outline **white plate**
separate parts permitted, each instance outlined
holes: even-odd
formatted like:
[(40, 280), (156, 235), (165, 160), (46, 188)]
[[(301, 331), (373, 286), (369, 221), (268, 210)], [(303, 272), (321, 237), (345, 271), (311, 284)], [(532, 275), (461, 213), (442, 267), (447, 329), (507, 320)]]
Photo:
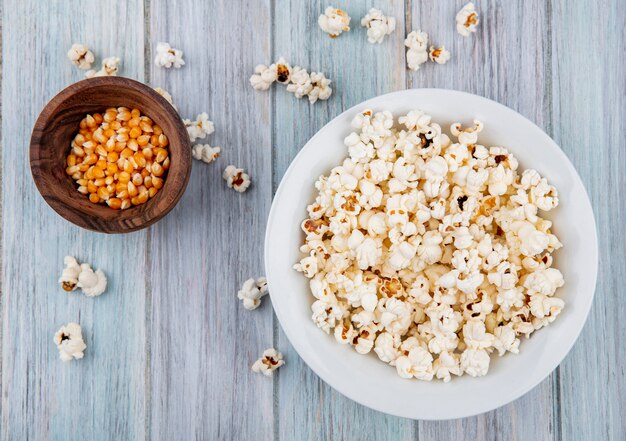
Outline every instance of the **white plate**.
[[(564, 358), (581, 332), (593, 299), (597, 269), (597, 237), (592, 209), (583, 185), (575, 169), (554, 141), (535, 125), (516, 112), (491, 100), (458, 91), (434, 89), (418, 89), (397, 92), (373, 98), (344, 112), (321, 129), (303, 148), (289, 167), (276, 193), (269, 217), (265, 243), (265, 264), (273, 307), (288, 338), (300, 356), (324, 381), (346, 396), (366, 406), (389, 414), (416, 419), (449, 419), (469, 416), (495, 409), (523, 395), (547, 377)], [(422, 109), (444, 128), (456, 120), (468, 124), (476, 117), (486, 125), (479, 138), (483, 145), (500, 145), (509, 149), (519, 160), (521, 169), (535, 168), (559, 190), (560, 206), (547, 217), (554, 221), (554, 231), (565, 246), (555, 254), (555, 266), (563, 272), (566, 283), (556, 294), (566, 301), (565, 309), (555, 322), (534, 334), (530, 340), (522, 339), (519, 354), (507, 354), (501, 358), (493, 356), (489, 372), (485, 377), (473, 378), (468, 375), (453, 378), (451, 382), (408, 380), (398, 377), (394, 368), (378, 360), (376, 354), (360, 355), (350, 347), (341, 345), (313, 324), (310, 309), (313, 299), (305, 277), (291, 268), (300, 258), (299, 247), (304, 239), (299, 225), (306, 216), (306, 206), (313, 201), (315, 194), (314, 182), (320, 175), (327, 174), (348, 155), (342, 141), (351, 131), (350, 122), (356, 113), (368, 107), (376, 111), (389, 110), (397, 117), (413, 109)]]

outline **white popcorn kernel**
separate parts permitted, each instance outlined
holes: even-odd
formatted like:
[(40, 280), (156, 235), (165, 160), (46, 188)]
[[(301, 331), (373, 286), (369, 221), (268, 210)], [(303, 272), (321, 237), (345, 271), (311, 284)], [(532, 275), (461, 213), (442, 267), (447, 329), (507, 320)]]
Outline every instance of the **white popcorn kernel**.
[(221, 147), (212, 147), (208, 144), (197, 144), (192, 147), (192, 155), (194, 159), (202, 161), (206, 163), (211, 163), (215, 161), (219, 156), (221, 151)]
[(228, 187), (233, 189), (238, 192), (241, 193), (245, 192), (250, 185), (251, 181), (249, 175), (245, 173), (244, 169), (238, 168), (232, 165), (228, 165), (225, 169), (223, 173), (223, 179), (226, 180)]
[(311, 81), (311, 77), (307, 70), (302, 68), (296, 65), (292, 70), (291, 79), (289, 83), (286, 88), (288, 92), (294, 93), (294, 96), (299, 99), (310, 94), (314, 87)]
[(318, 72), (311, 72), (310, 77), (311, 84), (312, 88), (308, 93), (308, 97), (311, 104), (316, 102), (318, 100), (326, 100), (330, 97), (332, 93), (332, 89), (330, 86), (331, 80), (325, 77), (324, 73)]
[(86, 349), (86, 345), (83, 339), (82, 332), (80, 325), (76, 323), (69, 323), (61, 327), (55, 334), (53, 339), (59, 352), (59, 356), (62, 361), (67, 362), (76, 359), (82, 359), (84, 356), (84, 350)]
[(262, 277), (257, 279), (251, 278), (245, 281), (241, 289), (238, 291), (237, 296), (242, 302), (245, 309), (250, 310), (254, 310), (260, 306), (262, 297), (267, 294), (267, 283), (264, 277)]
[(521, 221), (514, 226), (512, 226), (517, 232), (518, 237), (520, 241), (520, 250), (523, 255), (528, 256), (533, 256), (544, 252), (549, 245), (550, 239), (548, 235), (536, 229), (534, 225), (528, 222)]
[(253, 372), (257, 373), (261, 373), (266, 376), (271, 377), (274, 371), (285, 364), (282, 353), (273, 348), (269, 348), (264, 351), (261, 358), (254, 362), (251, 368)]
[(380, 360), (393, 366), (397, 357), (398, 357), (400, 353), (398, 349), (401, 342), (400, 337), (396, 334), (392, 334), (388, 332), (383, 332), (378, 335), (375, 341), (374, 351), (378, 356)]
[(460, 360), (460, 366), (463, 371), (473, 377), (483, 376), (487, 374), (489, 368), (490, 360), (488, 352), (483, 349), (466, 349), (462, 354)]
[(553, 296), (556, 290), (564, 285), (564, 281), (562, 273), (558, 269), (552, 268), (548, 268), (546, 269), (541, 269), (533, 272), (527, 275), (520, 280), (523, 286), (527, 289), (529, 294), (539, 293), (548, 296)]
[(433, 366), (433, 370), (437, 378), (442, 380), (446, 383), (451, 380), (451, 374), (459, 376), (462, 374), (461, 367), (460, 369), (458, 356), (453, 353), (446, 351), (439, 353), (438, 358), (434, 361)]
[(67, 54), (67, 58), (75, 65), (82, 70), (86, 70), (90, 69), (95, 59), (93, 52), (91, 52), (87, 46), (82, 44), (74, 43), (71, 47)]
[(492, 334), (487, 333), (484, 322), (478, 319), (472, 319), (467, 321), (463, 328), (463, 336), (465, 344), (472, 349), (487, 349), (493, 345), (494, 337)]
[(436, 48), (433, 46), (431, 46), (428, 53), (429, 58), (431, 61), (441, 65), (445, 64), (450, 58), (450, 52), (445, 49), (445, 46), (443, 46)]
[(102, 270), (99, 269), (94, 272), (89, 264), (84, 263), (80, 265), (81, 270), (78, 276), (78, 281), (77, 286), (89, 297), (93, 297), (101, 295), (106, 290), (107, 284), (107, 280), (105, 275)]
[(171, 95), (168, 91), (160, 87), (158, 87), (154, 88), (155, 91), (169, 102), (175, 110), (178, 110), (176, 106), (174, 105), (172, 96)]
[(119, 72), (120, 58), (115, 56), (103, 59), (102, 64), (102, 68), (98, 71), (91, 69), (85, 73), (85, 77), (88, 78), (108, 76), (117, 76), (118, 70)]
[(434, 375), (432, 361), (433, 363), (433, 357), (428, 351), (421, 347), (417, 346), (410, 350), (408, 356), (401, 356), (396, 359), (396, 367), (398, 374), (403, 378), (415, 378), (427, 381), (431, 381)]
[(75, 258), (71, 256), (66, 256), (64, 259), (65, 268), (64, 268), (61, 276), (59, 279), (62, 289), (69, 292), (74, 291), (77, 287), (78, 281), (78, 277), (81, 271), (81, 267)]
[(369, 10), (367, 15), (362, 18), (361, 23), (362, 26), (367, 28), (368, 41), (373, 44), (378, 43), (379, 45), (383, 41), (385, 36), (390, 34), (395, 30), (396, 22), (395, 18), (385, 16), (382, 11), (374, 8)]
[(159, 42), (156, 47), (156, 55), (154, 61), (155, 65), (159, 67), (170, 68), (180, 68), (186, 63), (183, 59), (183, 52), (180, 50), (171, 47), (169, 43), (165, 42)]
[(214, 123), (208, 119), (208, 114), (204, 112), (198, 115), (194, 121), (188, 119), (184, 119), (183, 122), (186, 128), (190, 138), (191, 142), (193, 142), (197, 139), (201, 139), (215, 132)]
[(281, 56), (278, 61), (269, 67), (276, 71), (276, 82), (283, 84), (288, 84), (290, 81), (292, 70), (291, 65)]
[(407, 65), (411, 70), (416, 71), (418, 70), (421, 64), (425, 63), (428, 59), (428, 51), (427, 47), (428, 43), (428, 34), (421, 31), (412, 31), (407, 37), (404, 42), (407, 49), (406, 55)]
[(516, 333), (513, 329), (512, 325), (507, 325), (505, 326), (499, 326), (495, 329), (494, 334), (494, 346), (497, 350), (499, 355), (502, 356), (507, 351), (515, 354), (519, 353), (519, 347), (520, 341), (517, 337)]
[(356, 330), (353, 328), (352, 323), (348, 322), (343, 322), (345, 323), (339, 325), (334, 328), (334, 336), (337, 342), (341, 344), (347, 344), (351, 343), (357, 334)]
[(465, 37), (469, 36), (471, 33), (476, 32), (476, 29), (479, 23), (478, 15), (475, 10), (474, 4), (471, 2), (469, 2), (457, 13), (456, 18), (456, 26), (457, 32), (461, 35)]
[(468, 127), (464, 129), (460, 123), (455, 123), (450, 126), (450, 130), (453, 136), (456, 136), (461, 144), (469, 145), (476, 144), (478, 138), (478, 134), (483, 130), (483, 126), (482, 122), (478, 120), (474, 120), (474, 127)]
[(275, 82), (277, 78), (277, 74), (276, 70), (271, 68), (264, 65), (257, 65), (255, 68), (254, 74), (250, 77), (249, 81), (252, 87), (256, 90), (263, 91), (268, 90), (271, 85)]
[(564, 303), (562, 299), (555, 297), (549, 297), (538, 293), (533, 295), (532, 294), (529, 304), (532, 315), (540, 319), (546, 317), (548, 318), (551, 323), (562, 310), (564, 306)]
[(349, 25), (351, 18), (346, 12), (346, 11), (329, 6), (325, 10), (324, 14), (320, 15), (318, 19), (318, 24), (321, 29), (328, 34), (330, 38), (335, 38), (345, 31), (349, 31), (350, 29)]

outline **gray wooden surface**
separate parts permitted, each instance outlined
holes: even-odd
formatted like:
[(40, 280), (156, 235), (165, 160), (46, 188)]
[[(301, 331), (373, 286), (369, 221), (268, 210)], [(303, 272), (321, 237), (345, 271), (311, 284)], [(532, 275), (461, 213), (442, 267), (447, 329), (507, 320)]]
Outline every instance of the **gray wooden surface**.
[[(482, 21), (478, 32), (467, 40), (455, 34), (454, 16), (463, 1), (407, 0), (335, 1), (352, 15), (352, 31), (333, 41), (319, 31), (315, 19), (329, 3), (316, 0), (209, 0), (105, 0), (75, 1), (4, 0), (2, 4), (2, 218), (2, 383), (1, 440), (192, 440), (626, 440), (626, 325), (623, 295), (626, 284), (625, 170), (626, 4), (622, 1), (517, 0), (476, 2)], [(546, 380), (522, 398), (498, 410), (472, 418), (443, 422), (413, 421), (384, 415), (353, 403), (327, 386), (297, 357), (273, 314), (268, 300), (255, 312), (244, 311), (235, 295), (243, 279), (262, 274), (263, 236), (272, 194), (292, 158), (317, 130), (347, 107), (379, 94), (411, 87), (441, 87), (467, 91), (495, 99), (534, 121), (556, 140), (581, 174), (594, 206), (600, 241), (600, 266), (595, 303), (581, 337), (561, 366)], [(188, 189), (175, 211), (146, 231), (114, 237), (83, 231), (61, 220), (40, 198), (31, 179), (26, 155), (30, 131), (41, 108), (57, 91), (83, 77), (64, 57), (72, 42), (85, 42), (102, 58), (114, 54), (123, 59), (122, 74), (170, 90), (183, 117), (207, 111), (217, 130), (207, 141), (224, 149), (218, 164), (195, 163)], [(271, 62), (282, 55), (295, 64), (324, 72), (334, 81), (332, 99), (311, 106), (278, 88), (265, 94), (253, 91), (247, 82), (255, 64)], [(65, 254), (72, 254), (106, 270), (111, 287), (98, 299), (60, 292), (56, 284)], [(428, 64), (415, 73), (405, 70), (403, 39), (413, 29), (421, 29), (452, 52), (452, 59), (445, 67)], [(81, 322), (88, 346), (84, 360), (68, 364), (60, 363), (51, 337), (59, 326), (69, 321)], [(358, 21), (372, 5), (397, 18), (398, 28), (381, 46), (368, 44)], [(250, 373), (249, 366), (264, 348), (274, 345), (286, 355), (287, 363), (272, 380)], [(163, 70), (152, 65), (153, 53), (157, 41), (168, 41), (185, 52), (186, 65), (181, 70)], [(225, 188), (220, 173), (229, 162), (248, 169), (254, 184), (243, 196)]]

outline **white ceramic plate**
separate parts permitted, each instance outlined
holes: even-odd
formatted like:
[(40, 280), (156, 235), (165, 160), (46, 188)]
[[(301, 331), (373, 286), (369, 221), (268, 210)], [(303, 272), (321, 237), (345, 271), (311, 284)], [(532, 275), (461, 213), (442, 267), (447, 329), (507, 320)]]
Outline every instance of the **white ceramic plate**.
[[(324, 381), (346, 396), (366, 406), (390, 414), (416, 419), (450, 419), (474, 415), (491, 410), (510, 402), (527, 392), (548, 376), (564, 358), (581, 332), (593, 299), (597, 269), (597, 237), (592, 209), (583, 185), (575, 169), (554, 141), (535, 125), (516, 112), (491, 100), (458, 91), (431, 89), (416, 89), (397, 92), (373, 98), (344, 112), (321, 129), (303, 148), (289, 167), (276, 193), (269, 217), (265, 245), (265, 264), (273, 307), (286, 334), (299, 355)], [(304, 239), (299, 225), (306, 216), (306, 206), (313, 201), (315, 194), (314, 182), (320, 175), (327, 174), (348, 155), (342, 141), (351, 131), (350, 122), (356, 113), (368, 107), (376, 111), (389, 110), (397, 117), (413, 109), (422, 109), (444, 128), (457, 120), (469, 125), (475, 117), (485, 123), (485, 128), (479, 138), (483, 145), (500, 145), (509, 149), (519, 160), (521, 169), (534, 168), (559, 190), (560, 204), (548, 217), (555, 223), (553, 229), (565, 246), (555, 254), (555, 266), (563, 272), (566, 283), (556, 294), (566, 301), (565, 309), (555, 322), (534, 334), (529, 340), (522, 339), (519, 354), (507, 354), (502, 357), (493, 356), (489, 372), (485, 377), (473, 378), (468, 375), (453, 378), (451, 382), (408, 380), (398, 377), (395, 369), (380, 361), (373, 352), (366, 356), (360, 355), (350, 347), (341, 345), (312, 323), (310, 306), (313, 301), (306, 278), (291, 268), (300, 258), (299, 247)]]

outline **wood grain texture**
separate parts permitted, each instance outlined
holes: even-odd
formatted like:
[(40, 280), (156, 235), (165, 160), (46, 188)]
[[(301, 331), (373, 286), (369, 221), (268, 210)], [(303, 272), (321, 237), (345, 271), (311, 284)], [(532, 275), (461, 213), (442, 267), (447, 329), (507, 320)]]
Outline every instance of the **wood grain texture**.
[[(94, 50), (99, 60), (111, 54), (123, 59), (123, 73), (136, 78), (143, 77), (143, 1), (102, 1), (83, 5), (73, 1), (60, 1), (45, 4), (33, 1), (5, 2), (3, 9), (2, 94), (3, 102), (2, 129), (2, 226), (2, 440), (68, 440), (143, 439), (145, 414), (145, 284), (145, 233), (111, 237), (85, 231), (68, 223), (51, 210), (37, 192), (28, 168), (28, 146), (31, 131), (38, 113), (50, 98), (65, 86), (82, 78), (84, 74), (68, 62), (65, 54), (73, 42), (83, 42)], [(99, 298), (89, 298), (79, 293), (67, 294), (57, 284), (66, 253), (104, 270), (109, 277), (108, 291)], [(60, 361), (52, 337), (60, 326), (72, 320), (82, 324), (87, 346), (84, 360), (66, 364)], [(111, 21), (101, 17), (119, 17), (119, 26), (111, 26)]]
[[(176, 110), (152, 88), (138, 81), (121, 77), (97, 77), (72, 84), (55, 96), (42, 110), (35, 124), (30, 143), (30, 167), (34, 182), (45, 201), (60, 215), (74, 224), (97, 232), (114, 233), (126, 233), (148, 227), (170, 212), (184, 193), (191, 171), (191, 147), (188, 133)], [(169, 141), (167, 148), (171, 164), (164, 176), (164, 187), (146, 203), (123, 210), (114, 210), (103, 203), (93, 204), (88, 198), (77, 193), (77, 184), (66, 172), (66, 161), (69, 146), (77, 132), (80, 122), (89, 114), (101, 113), (112, 106), (117, 107), (137, 108), (162, 128)]]
[[(351, 31), (332, 40), (318, 28), (317, 18), (329, 4), (322, 1), (299, 2), (276, 1), (273, 19), (273, 59), (258, 59), (258, 63), (270, 63), (283, 56), (294, 65), (303, 66), (309, 70), (322, 71), (332, 80), (333, 94), (329, 100), (311, 105), (306, 99), (297, 100), (280, 85), (273, 90), (274, 188), (278, 185), (289, 163), (311, 136), (342, 111), (366, 99), (385, 93), (405, 88), (405, 72), (403, 40), (405, 5), (402, 1), (340, 1), (332, 5), (346, 10), (351, 17)], [(276, 397), (275, 408), (276, 440), (312, 440), (327, 439), (342, 440), (413, 439), (416, 427), (415, 422), (382, 414), (350, 401), (321, 381), (300, 359), (276, 322), (275, 337), (278, 347), (285, 355), (288, 364), (275, 379)], [(377, 7), (397, 19), (397, 30), (378, 45), (368, 44), (365, 28), (360, 27), (360, 21), (370, 7)]]
[[(626, 282), (626, 206), (624, 202), (626, 158), (626, 144), (624, 140), (626, 108), (626, 88), (625, 31), (626, 3), (618, 0), (607, 0), (590, 4), (553, 0), (551, 26), (553, 35), (552, 114), (555, 139), (574, 164), (587, 188), (594, 209), (599, 241), (599, 270), (594, 303), (582, 334), (572, 350), (560, 367), (560, 421), (563, 440), (581, 440), (602, 439), (620, 441), (626, 439), (626, 348), (623, 342), (626, 331), (624, 293)], [(598, 30), (586, 38), (582, 35), (591, 25)]]
[[(237, 292), (246, 278), (261, 276), (263, 269), (263, 236), (271, 199), (270, 94), (256, 92), (249, 86), (248, 79), (257, 63), (270, 57), (270, 1), (241, 2), (236, 8), (221, 0), (201, 2), (193, 0), (153, 0), (150, 7), (151, 49), (160, 41), (168, 41), (185, 52), (186, 65), (181, 70), (167, 70), (152, 66), (150, 80), (154, 86), (161, 86), (170, 91), (182, 115), (190, 118), (205, 110), (216, 125), (216, 133), (199, 142), (222, 146), (222, 154), (216, 163), (206, 164), (195, 160), (187, 192), (175, 210), (153, 228), (150, 235), (151, 251), (150, 279), (152, 296), (150, 315), (152, 333), (150, 343), (152, 400), (149, 425), (151, 439), (268, 440), (273, 439), (273, 387), (271, 379), (251, 373), (250, 366), (272, 342), (271, 304), (266, 300), (258, 310), (246, 311), (237, 297)], [(221, 175), (228, 163), (245, 168), (252, 178), (252, 186), (242, 195), (228, 188)]]
[[(549, 94), (550, 80), (549, 28), (549, 5), (543, 0), (500, 2), (496, 0), (477, 2), (476, 6), (481, 20), (477, 32), (465, 39), (456, 32), (455, 15), (465, 2), (441, 2), (433, 0), (411, 0), (410, 30), (420, 29), (428, 33), (432, 44), (445, 46), (452, 54), (451, 60), (444, 66), (428, 63), (408, 77), (407, 87), (440, 87), (460, 90), (484, 96), (509, 106), (549, 132), (551, 119)], [(554, 372), (547, 380), (515, 402), (489, 413), (451, 422), (419, 422), (419, 439), (492, 440), (508, 439), (531, 440), (543, 440), (558, 439), (558, 425), (555, 426), (555, 401), (553, 393), (556, 381)], [(467, 119), (471, 121), (472, 115), (466, 115)]]

